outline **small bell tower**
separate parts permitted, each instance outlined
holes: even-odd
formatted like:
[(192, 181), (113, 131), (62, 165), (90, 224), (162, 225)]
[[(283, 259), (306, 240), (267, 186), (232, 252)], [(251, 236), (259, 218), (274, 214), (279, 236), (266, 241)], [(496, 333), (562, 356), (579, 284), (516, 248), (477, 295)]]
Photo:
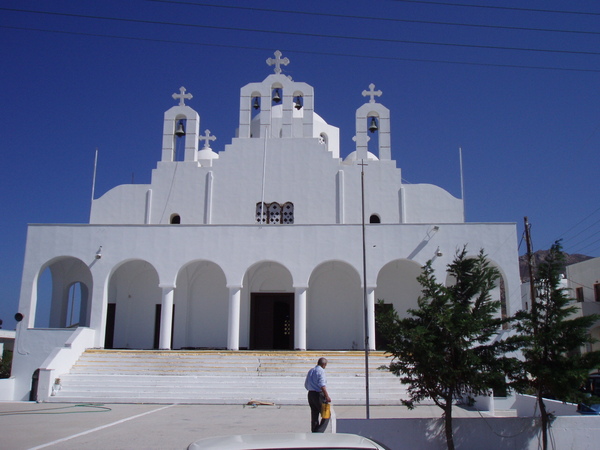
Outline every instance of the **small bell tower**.
[[(177, 151), (178, 147), (183, 147), (183, 154), (180, 160), (187, 161), (198, 161), (198, 142), (200, 123), (200, 117), (198, 113), (190, 107), (185, 104), (185, 100), (193, 97), (191, 93), (186, 93), (186, 88), (182, 86), (179, 94), (175, 93), (171, 95), (175, 100), (179, 99), (179, 104), (171, 108), (165, 112), (164, 117), (163, 137), (162, 156), (161, 161), (166, 162), (178, 161)], [(183, 145), (179, 142), (183, 139)]]
[(314, 95), (313, 88), (306, 83), (296, 82), (282, 73), (282, 66), (286, 66), (290, 62), (288, 58), (282, 58), (282, 53), (278, 50), (274, 53), (275, 57), (266, 59), (267, 65), (274, 66), (274, 74), (269, 75), (266, 79), (259, 83), (251, 83), (241, 88), (240, 103), (240, 119), (238, 137), (243, 138), (291, 138), (314, 137)]
[(371, 97), (369, 101), (356, 110), (356, 160), (364, 160), (368, 159), (368, 148), (369, 134), (378, 133), (378, 140), (377, 157), (381, 160), (391, 160), (390, 114), (390, 110), (378, 102), (377, 104), (374, 97), (383, 95), (381, 90), (375, 90), (375, 85), (371, 83), (368, 90), (363, 90), (362, 95), (366, 97)]

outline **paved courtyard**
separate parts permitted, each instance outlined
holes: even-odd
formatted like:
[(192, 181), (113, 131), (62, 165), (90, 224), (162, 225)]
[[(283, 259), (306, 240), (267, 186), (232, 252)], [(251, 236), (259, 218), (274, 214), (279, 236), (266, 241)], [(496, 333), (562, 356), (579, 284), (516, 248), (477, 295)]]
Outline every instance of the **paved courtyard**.
[[(293, 406), (199, 405), (113, 404), (56, 404), (20, 402), (0, 403), (0, 448), (13, 450), (28, 449), (98, 449), (102, 448), (121, 449), (184, 449), (192, 442), (201, 438), (213, 436), (250, 433), (289, 432), (309, 432), (309, 406)], [(440, 417), (440, 409), (433, 406), (419, 406), (414, 412), (399, 406), (370, 407), (370, 418), (421, 417)], [(333, 409), (337, 418), (365, 418), (366, 410), (364, 406), (340, 406)], [(469, 417), (479, 413), (456, 408), (455, 417)]]

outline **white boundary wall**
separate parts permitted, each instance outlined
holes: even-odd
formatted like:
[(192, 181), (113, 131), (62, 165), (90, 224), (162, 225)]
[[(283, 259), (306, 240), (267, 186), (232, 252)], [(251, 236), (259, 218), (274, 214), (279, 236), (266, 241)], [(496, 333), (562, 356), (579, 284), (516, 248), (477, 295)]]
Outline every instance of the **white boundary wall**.
[[(453, 418), (455, 446), (462, 450), (479, 450), (483, 448), (499, 450), (504, 449), (519, 449), (536, 450), (541, 448), (540, 417), (520, 417), (514, 418), (483, 417), (479, 418)], [(405, 418), (401, 419), (337, 419), (337, 433), (355, 433), (375, 440), (387, 446), (392, 450), (409, 448), (422, 450), (427, 449), (446, 449), (443, 419), (419, 419)], [(600, 438), (600, 416), (559, 416), (553, 423), (550, 432), (550, 448), (559, 449), (597, 449)]]
[[(516, 395), (511, 409), (516, 410), (517, 417), (493, 417), (486, 413), (482, 413), (481, 417), (469, 418), (453, 418), (455, 444), (457, 448), (478, 450), (483, 448), (494, 449), (521, 449), (536, 450), (541, 448), (540, 419), (535, 396)], [(422, 449), (446, 449), (443, 418), (400, 418), (398, 419), (337, 419), (336, 429), (338, 433), (356, 433), (380, 442), (392, 450), (409, 448)], [(547, 409), (557, 418), (553, 421), (550, 431), (550, 448), (559, 449), (597, 449), (600, 441), (600, 416), (584, 416), (576, 414), (576, 405), (545, 399)]]

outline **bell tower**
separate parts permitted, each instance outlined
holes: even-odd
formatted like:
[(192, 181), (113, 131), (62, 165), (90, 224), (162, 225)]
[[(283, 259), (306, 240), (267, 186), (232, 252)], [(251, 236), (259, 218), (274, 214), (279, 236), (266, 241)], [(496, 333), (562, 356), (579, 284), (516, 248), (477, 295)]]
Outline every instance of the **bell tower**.
[[(182, 86), (179, 94), (175, 93), (171, 95), (175, 99), (179, 99), (179, 104), (171, 108), (165, 112), (164, 117), (163, 137), (162, 156), (161, 161), (166, 162), (178, 161), (177, 151), (178, 147), (183, 147), (182, 161), (198, 161), (198, 142), (200, 123), (200, 117), (198, 113), (190, 107), (185, 104), (185, 100), (193, 97), (191, 93), (186, 93), (186, 88)], [(183, 145), (178, 141), (183, 140)]]
[(362, 95), (366, 97), (370, 97), (369, 101), (356, 110), (356, 160), (366, 160), (368, 156), (368, 148), (369, 134), (378, 133), (377, 156), (380, 160), (391, 160), (390, 116), (390, 110), (378, 102), (377, 104), (374, 97), (383, 95), (381, 90), (375, 90), (375, 85), (371, 83), (368, 90), (363, 90)]
[(274, 66), (274, 74), (269, 75), (266, 79), (259, 83), (251, 83), (241, 88), (239, 134), (239, 138), (287, 138), (314, 137), (314, 95), (313, 88), (306, 83), (296, 82), (282, 73), (282, 66), (289, 64), (289, 58), (282, 58), (282, 54), (279, 50), (274, 53), (275, 58), (267, 58), (266, 63), (270, 66)]

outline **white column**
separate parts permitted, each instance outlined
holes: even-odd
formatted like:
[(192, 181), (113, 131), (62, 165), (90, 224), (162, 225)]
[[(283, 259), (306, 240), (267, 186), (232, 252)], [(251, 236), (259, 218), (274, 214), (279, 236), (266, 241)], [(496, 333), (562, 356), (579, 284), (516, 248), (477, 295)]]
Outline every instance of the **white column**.
[(241, 286), (229, 286), (229, 305), (228, 328), (228, 337), (227, 346), (228, 350), (239, 350), (240, 322), (241, 306), (240, 308), (241, 300)]
[(369, 350), (375, 350), (376, 346), (375, 337), (375, 287), (367, 287), (367, 318)]
[(306, 341), (307, 318), (306, 305), (306, 295), (307, 287), (295, 287), (295, 298), (294, 302), (295, 306), (295, 311), (294, 318), (295, 316), (294, 331), (294, 348), (297, 350), (307, 350)]
[(175, 287), (174, 285), (159, 285), (162, 290), (162, 298), (161, 313), (160, 326), (159, 349), (170, 350), (171, 348), (172, 323), (173, 319), (174, 291)]

